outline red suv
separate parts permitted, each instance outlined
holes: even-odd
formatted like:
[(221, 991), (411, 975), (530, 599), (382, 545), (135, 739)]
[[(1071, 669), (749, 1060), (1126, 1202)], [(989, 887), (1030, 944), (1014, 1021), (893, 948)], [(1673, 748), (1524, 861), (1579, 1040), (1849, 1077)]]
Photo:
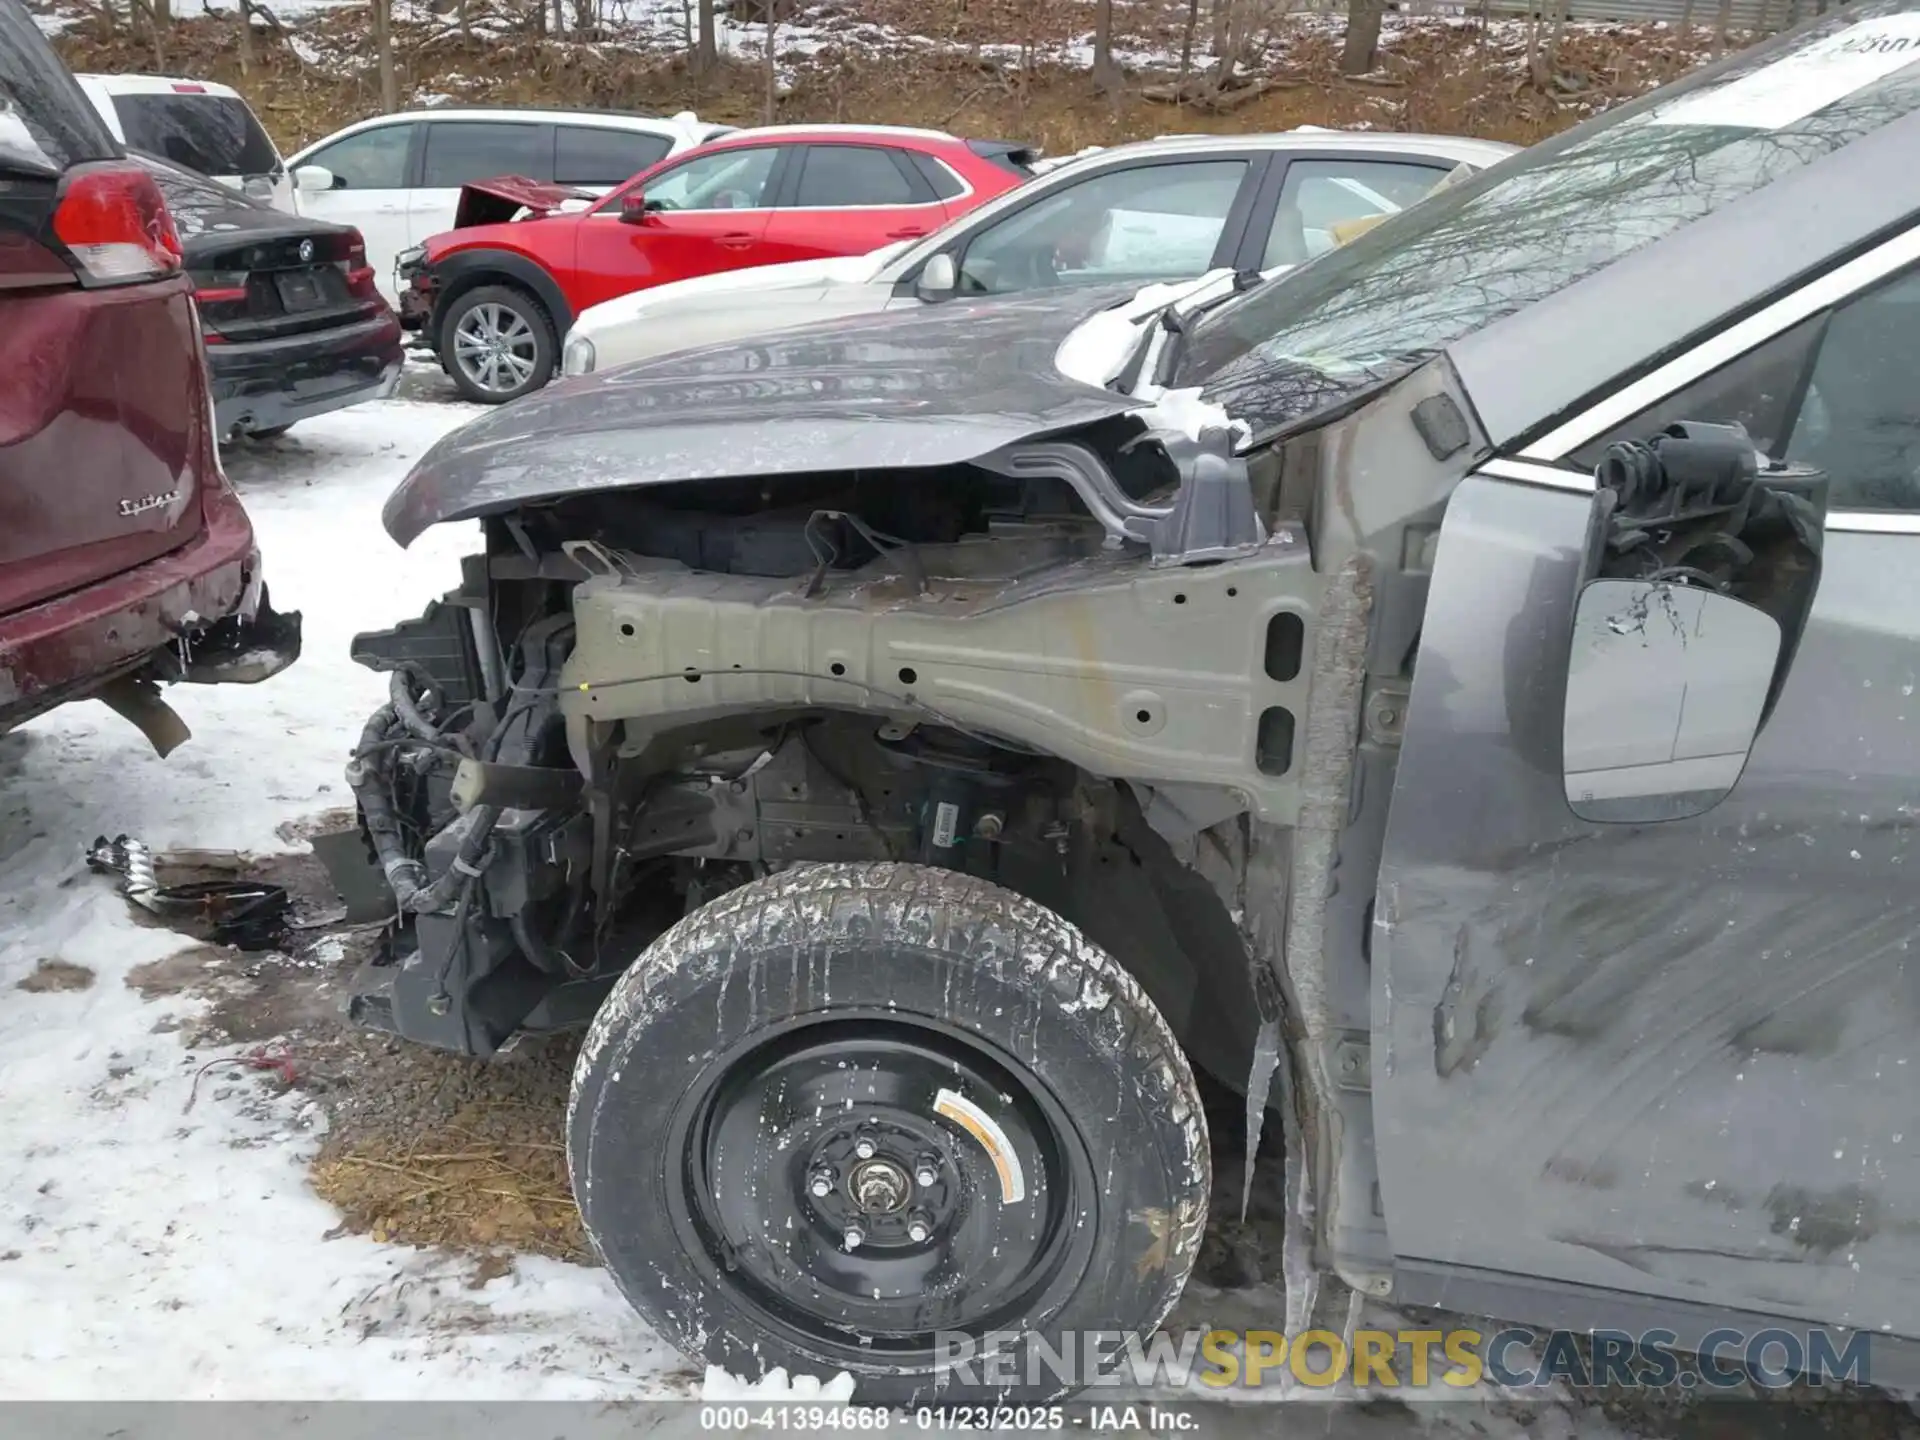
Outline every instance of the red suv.
[(298, 655), (299, 617), (270, 611), (250, 522), (218, 464), (201, 335), (178, 236), (152, 175), (128, 160), (18, 0), (0, 0), (0, 732), (72, 698), (98, 697), (137, 724), (164, 755), (187, 731), (158, 695), (157, 681), (256, 681), (281, 670)]
[[(463, 395), (481, 403), (502, 403), (546, 384), (555, 371), (560, 341), (577, 314), (593, 305), (642, 288), (753, 266), (863, 253), (926, 233), (1030, 177), (1030, 150), (1001, 142), (963, 140), (941, 132), (883, 127), (794, 126), (738, 131), (646, 170), (583, 212), (508, 222), (465, 225), (400, 255), (398, 277), (403, 323), (422, 330)], [(554, 209), (566, 193), (513, 179), (490, 193)], [(463, 217), (484, 208), (462, 202)]]

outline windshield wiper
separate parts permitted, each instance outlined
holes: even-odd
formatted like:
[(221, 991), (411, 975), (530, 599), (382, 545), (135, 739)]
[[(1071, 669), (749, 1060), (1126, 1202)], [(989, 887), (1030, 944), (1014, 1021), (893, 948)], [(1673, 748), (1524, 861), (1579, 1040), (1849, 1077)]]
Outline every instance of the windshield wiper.
[(1257, 271), (1236, 271), (1227, 291), (1184, 309), (1177, 304), (1171, 305), (1161, 312), (1159, 318), (1161, 327), (1168, 336), (1157, 357), (1151, 383), (1164, 387), (1169, 383), (1189, 340), (1193, 323), (1209, 311), (1264, 282), (1262, 277)]

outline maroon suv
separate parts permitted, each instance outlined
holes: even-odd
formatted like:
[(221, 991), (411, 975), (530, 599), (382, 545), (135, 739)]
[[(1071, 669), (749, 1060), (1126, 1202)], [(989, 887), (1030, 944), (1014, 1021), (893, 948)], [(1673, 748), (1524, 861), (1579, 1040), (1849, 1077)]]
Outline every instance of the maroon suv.
[(154, 179), (118, 147), (18, 0), (0, 0), (0, 732), (70, 699), (98, 697), (138, 725), (163, 755), (187, 733), (158, 694), (157, 681), (254, 682), (284, 669), (299, 653), (299, 616), (270, 610), (250, 521), (220, 468), (199, 324), (178, 238)]

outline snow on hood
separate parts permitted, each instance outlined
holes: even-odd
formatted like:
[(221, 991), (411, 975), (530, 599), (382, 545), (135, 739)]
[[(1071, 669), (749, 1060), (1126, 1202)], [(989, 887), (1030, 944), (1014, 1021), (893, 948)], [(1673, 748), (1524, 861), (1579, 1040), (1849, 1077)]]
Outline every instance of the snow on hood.
[(756, 267), (696, 277), (637, 291), (589, 307), (575, 320), (572, 333), (592, 337), (627, 324), (656, 309), (686, 303), (701, 303), (712, 297), (808, 287), (867, 283), (911, 242), (903, 241), (863, 254)]
[(1202, 400), (1199, 387), (1170, 391), (1152, 383), (1153, 360), (1165, 338), (1165, 331), (1148, 338), (1148, 327), (1158, 328), (1157, 317), (1168, 309), (1182, 310), (1214, 300), (1230, 291), (1236, 274), (1230, 269), (1216, 269), (1192, 281), (1164, 282), (1143, 287), (1131, 300), (1088, 317), (1064, 339), (1055, 353), (1054, 365), (1064, 376), (1101, 388), (1110, 388), (1147, 337), (1152, 349), (1130, 394), (1152, 403), (1138, 414), (1152, 430), (1175, 432), (1196, 440), (1203, 428), (1227, 429), (1241, 442), (1250, 434), (1250, 426), (1235, 420), (1218, 404)]
[(1068, 335), (1055, 354), (1055, 366), (1063, 375), (1104, 389), (1119, 375), (1138, 346), (1146, 324), (1163, 310), (1182, 302), (1205, 301), (1231, 285), (1234, 271), (1219, 268), (1194, 279), (1146, 285), (1124, 304), (1092, 315)]

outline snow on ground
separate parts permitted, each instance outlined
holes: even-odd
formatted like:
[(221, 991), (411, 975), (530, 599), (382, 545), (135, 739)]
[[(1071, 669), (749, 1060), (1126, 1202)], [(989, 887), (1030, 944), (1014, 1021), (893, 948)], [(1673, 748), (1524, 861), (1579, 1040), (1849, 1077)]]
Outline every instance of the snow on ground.
[[(0, 1349), (0, 1394), (12, 1398), (622, 1397), (698, 1378), (640, 1324), (601, 1272), (535, 1259), (476, 1291), (465, 1287), (466, 1263), (351, 1237), (326, 1239), (337, 1218), (304, 1182), (316, 1111), (299, 1095), (267, 1104), (255, 1082), (209, 1073), (185, 1114), (192, 1073), (205, 1060), (153, 1026), (185, 1002), (148, 1003), (123, 982), (129, 969), (187, 946), (174, 932), (135, 926), (109, 883), (84, 871), (81, 848), (97, 834), (129, 833), (156, 845), (284, 851), (275, 826), (345, 803), (342, 760), (383, 685), (346, 658), (352, 633), (390, 624), (458, 583), (456, 556), (472, 544), (465, 526), (431, 535), (405, 554), (379, 530), (378, 509), (393, 484), (430, 442), (474, 413), (458, 407), (390, 402), (312, 421), (272, 449), (239, 453), (229, 464), (259, 531), (275, 606), (305, 611), (305, 655), (294, 668), (261, 687), (175, 687), (167, 693), (196, 734), (164, 762), (121, 720), (93, 701), (70, 706), (0, 739), (0, 1299), (0, 1313), (15, 1318)], [(45, 957), (93, 969), (88, 990), (25, 994), (13, 987)]]

